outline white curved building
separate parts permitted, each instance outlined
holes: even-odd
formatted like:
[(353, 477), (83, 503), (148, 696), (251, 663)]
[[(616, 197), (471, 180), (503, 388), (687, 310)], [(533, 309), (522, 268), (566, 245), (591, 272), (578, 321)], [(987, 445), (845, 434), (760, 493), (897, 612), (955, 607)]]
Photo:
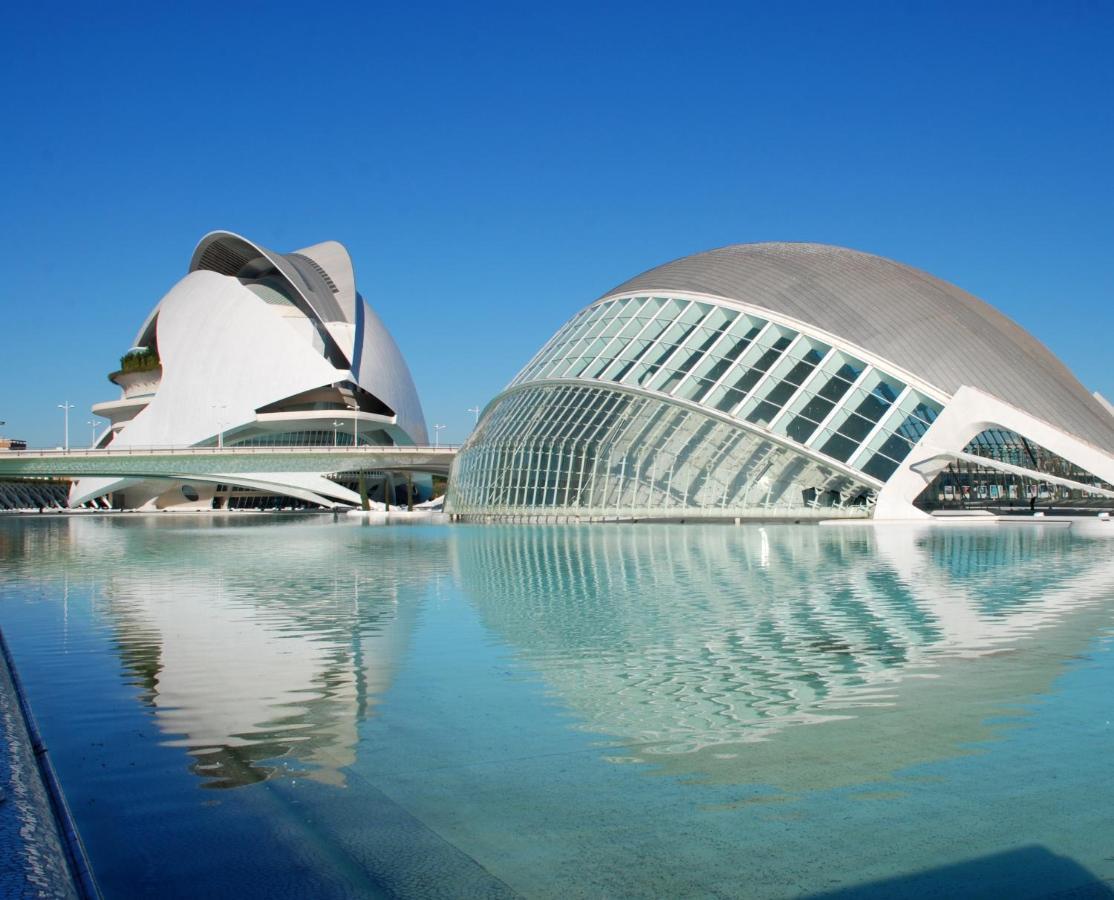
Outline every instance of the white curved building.
[[(342, 244), (330, 241), (281, 255), (232, 233), (219, 231), (206, 235), (196, 247), (187, 274), (158, 303), (141, 326), (119, 370), (108, 377), (121, 388), (120, 398), (94, 405), (93, 412), (111, 423), (95, 446), (121, 449), (157, 446), (280, 445), (425, 444), (428, 439), (420, 402), (406, 363), (387, 329), (356, 289), (352, 261)], [(321, 474), (261, 472), (190, 479), (189, 485), (157, 480), (85, 478), (74, 484), (69, 503), (75, 505), (112, 494), (129, 507), (210, 504), (220, 484), (223, 503), (237, 488), (328, 504), (336, 501), (358, 503), (358, 494)]]
[(955, 286), (900, 263), (848, 249), (814, 244), (767, 243), (731, 246), (685, 258), (650, 270), (608, 292), (568, 321), (490, 405), (458, 457), (450, 485), (449, 509), (458, 516), (489, 518), (699, 518), (864, 516), (911, 519), (945, 497), (992, 500), (1011, 501), (1114, 499), (1114, 416), (1040, 342), (993, 308)]

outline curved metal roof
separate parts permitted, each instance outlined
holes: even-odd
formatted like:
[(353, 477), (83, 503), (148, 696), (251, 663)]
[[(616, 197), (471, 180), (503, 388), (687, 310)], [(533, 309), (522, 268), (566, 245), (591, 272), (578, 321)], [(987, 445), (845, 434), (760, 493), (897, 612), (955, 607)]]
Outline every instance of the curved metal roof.
[[(232, 232), (214, 231), (204, 236), (196, 247), (188, 271), (209, 270), (234, 277), (253, 264), (255, 269), (275, 268), (321, 322), (354, 322), (353, 315), (347, 316), (336, 296), (339, 292), (335, 283), (319, 262), (303, 250), (290, 254), (277, 253)], [(310, 251), (315, 250), (322, 245), (315, 245)]]
[(1114, 419), (1050, 351), (1020, 326), (984, 302), (957, 287), (914, 268), (878, 256), (835, 246), (801, 243), (760, 243), (732, 245), (683, 258), (647, 271), (609, 291), (604, 297), (631, 292), (698, 292), (744, 303), (808, 323), (891, 362), (951, 395), (962, 385), (971, 385), (1102, 448), (1114, 448)]

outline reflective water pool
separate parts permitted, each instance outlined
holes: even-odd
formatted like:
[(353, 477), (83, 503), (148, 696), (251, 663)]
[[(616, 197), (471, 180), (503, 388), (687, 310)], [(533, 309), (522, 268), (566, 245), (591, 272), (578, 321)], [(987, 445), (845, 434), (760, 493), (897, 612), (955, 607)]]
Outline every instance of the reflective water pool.
[(1042, 896), (1067, 891), (1114, 897), (1114, 541), (1088, 541), (1055, 526), (918, 530), (790, 526), (370, 527), (318, 517), (284, 519), (246, 516), (14, 518), (0, 521), (0, 619), (106, 896), (692, 896)]

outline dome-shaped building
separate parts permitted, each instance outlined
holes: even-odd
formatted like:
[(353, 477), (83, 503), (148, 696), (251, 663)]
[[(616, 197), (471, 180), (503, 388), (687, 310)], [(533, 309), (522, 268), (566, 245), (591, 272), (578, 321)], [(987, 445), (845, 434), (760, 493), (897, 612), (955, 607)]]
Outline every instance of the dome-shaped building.
[[(94, 405), (93, 412), (111, 422), (95, 446), (117, 449), (169, 446), (319, 446), (363, 444), (424, 444), (428, 440), (420, 401), (407, 366), (391, 335), (357, 290), (351, 258), (340, 243), (329, 241), (283, 255), (231, 233), (218, 230), (205, 236), (194, 251), (188, 273), (154, 306), (111, 379), (121, 390), (120, 398)], [(325, 504), (361, 501), (354, 489), (322, 474), (261, 472), (238, 476), (216, 473), (208, 481), (191, 476), (189, 485), (171, 480), (83, 478), (71, 489), (71, 506), (115, 493), (118, 503), (129, 507), (238, 502), (269, 495)]]
[(489, 406), (455, 463), (448, 506), (457, 516), (491, 518), (699, 518), (868, 516), (898, 518), (923, 515), (916, 506), (1114, 498), (1114, 415), (1041, 343), (1005, 316), (961, 289), (911, 267), (858, 251), (815, 244), (763, 243), (729, 246), (665, 264), (625, 282), (582, 310), (563, 326)]

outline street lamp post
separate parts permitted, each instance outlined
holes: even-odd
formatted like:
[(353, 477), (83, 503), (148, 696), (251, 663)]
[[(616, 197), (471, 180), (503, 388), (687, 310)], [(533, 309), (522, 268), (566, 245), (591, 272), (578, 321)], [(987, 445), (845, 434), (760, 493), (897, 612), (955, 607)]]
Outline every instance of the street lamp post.
[(435, 448), (439, 448), (439, 439), (440, 431), (447, 426), (443, 424), (435, 424), (433, 427), (435, 431)]
[(90, 446), (91, 448), (95, 447), (96, 441), (96, 431), (98, 423), (94, 420), (89, 420), (86, 424), (90, 426), (91, 430), (91, 442)]
[(64, 448), (67, 452), (69, 449), (69, 440), (68, 421), (69, 411), (76, 406), (69, 404), (68, 400), (62, 404), (58, 404), (58, 408), (64, 410)]
[(338, 446), (338, 429), (345, 424), (341, 421), (334, 420), (332, 424), (334, 431), (334, 440), (333, 444), (334, 448)]
[(467, 409), (467, 411), (474, 413), (475, 418), (474, 425), (478, 425), (478, 418), (481, 410), (479, 406), (475, 406)]
[(223, 449), (223, 427), (225, 423), (223, 411), (227, 408), (226, 404), (213, 404), (212, 408), (217, 414), (216, 423), (218, 428), (217, 437), (217, 449)]
[(353, 415), (353, 447), (358, 446), (358, 404), (354, 402), (351, 408)]

